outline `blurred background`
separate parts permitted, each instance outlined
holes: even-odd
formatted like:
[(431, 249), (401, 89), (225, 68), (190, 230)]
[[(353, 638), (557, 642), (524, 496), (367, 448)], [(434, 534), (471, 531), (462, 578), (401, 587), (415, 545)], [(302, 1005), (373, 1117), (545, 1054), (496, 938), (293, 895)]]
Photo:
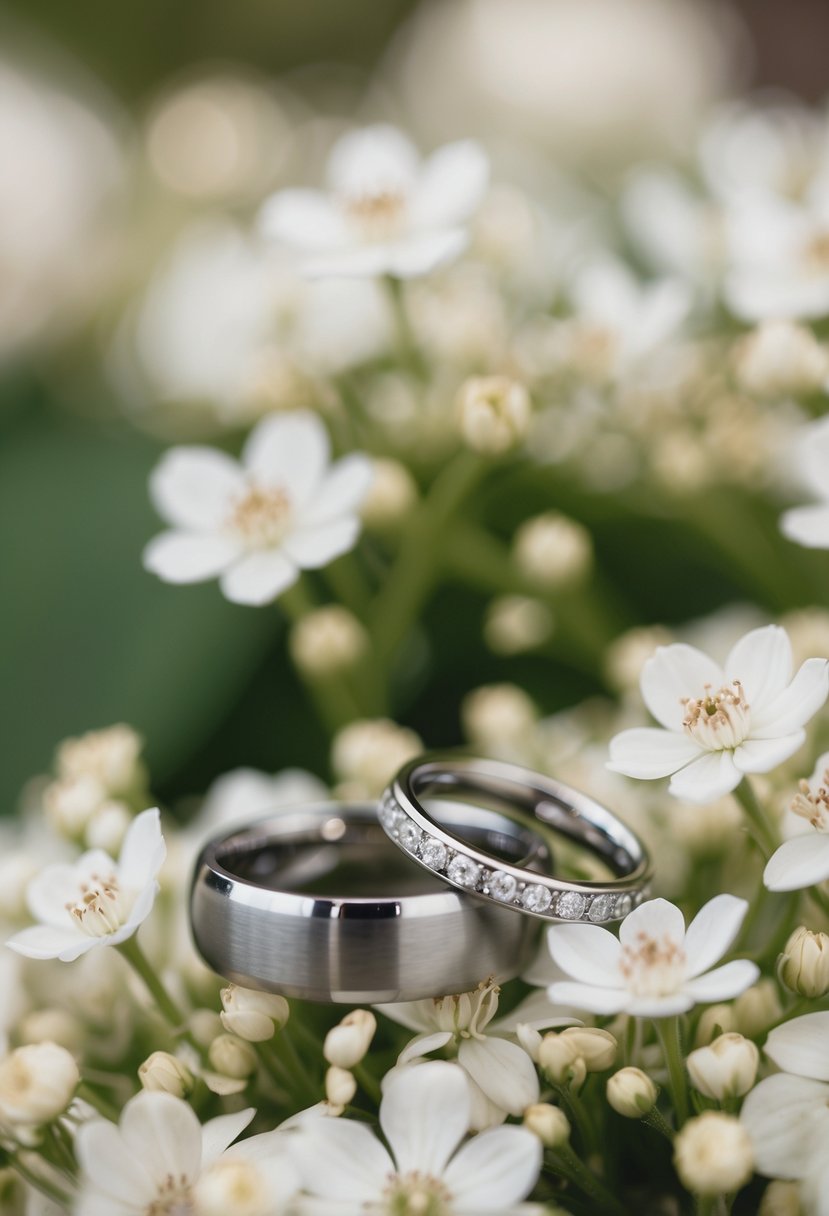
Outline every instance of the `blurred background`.
[[(407, 0), (287, 3), (282, 0), (187, 0), (112, 6), (97, 0), (6, 0), (0, 8), (0, 677), (0, 813), (13, 812), (27, 779), (48, 769), (58, 740), (111, 722), (128, 721), (144, 736), (155, 788), (163, 800), (202, 790), (220, 773), (242, 763), (271, 771), (293, 764), (327, 775), (328, 743), (286, 655), (280, 606), (253, 611), (224, 602), (216, 586), (167, 587), (142, 571), (140, 551), (159, 526), (147, 496), (147, 473), (171, 441), (236, 442), (245, 420), (216, 408), (234, 375), (248, 292), (227, 304), (245, 271), (235, 236), (276, 186), (317, 179), (330, 141), (349, 123), (389, 119), (409, 129), (425, 148), (468, 133), (483, 138), (503, 174), (549, 191), (573, 219), (589, 208), (584, 197), (614, 197), (631, 166), (654, 157), (682, 164), (693, 147), (701, 115), (721, 100), (750, 89), (781, 90), (820, 102), (828, 84), (829, 8), (818, 0), (750, 0), (705, 4), (692, 0)], [(505, 531), (530, 512), (556, 507), (588, 525), (619, 625), (684, 620), (746, 597), (775, 613), (813, 600), (802, 554), (771, 540), (753, 565), (779, 560), (786, 578), (758, 581), (667, 511), (650, 512), (540, 468), (516, 485), (507, 472), (492, 479), (477, 509), (491, 527)], [(428, 608), (395, 687), (394, 716), (435, 746), (460, 741), (459, 704), (470, 686), (513, 679), (548, 713), (607, 687), (602, 671), (554, 646), (539, 654), (496, 655), (479, 641), (486, 596), (448, 578)], [(215, 297), (226, 303), (190, 324), (190, 303)], [(775, 508), (761, 502), (756, 508), (775, 536)], [(219, 252), (214, 262), (198, 262), (204, 241)], [(204, 277), (178, 273), (194, 257)]]

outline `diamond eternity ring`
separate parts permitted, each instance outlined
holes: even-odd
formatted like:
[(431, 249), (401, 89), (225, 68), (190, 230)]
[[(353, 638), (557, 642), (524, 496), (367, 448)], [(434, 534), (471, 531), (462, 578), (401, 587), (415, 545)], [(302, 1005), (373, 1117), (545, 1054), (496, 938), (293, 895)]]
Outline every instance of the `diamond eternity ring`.
[[(208, 965), (235, 983), (310, 1000), (349, 1003), (408, 1001), (474, 989), (483, 979), (508, 979), (522, 971), (534, 944), (533, 921), (449, 887), (442, 875), (427, 874), (390, 843), (377, 820), (377, 804), (331, 803), (289, 809), (213, 840), (204, 847), (196, 865), (189, 907), (195, 943)], [(521, 825), (494, 812), (461, 805), (446, 812), (448, 821), (479, 847), (521, 865), (549, 869), (548, 847), (530, 825)]]
[[(386, 832), (399, 848), (440, 879), (482, 900), (547, 920), (601, 923), (622, 919), (646, 896), (651, 867), (647, 852), (638, 837), (609, 811), (585, 795), (552, 778), (502, 761), (475, 758), (459, 754), (421, 756), (402, 767), (380, 800), (379, 817)], [(550, 877), (519, 864), (502, 861), (443, 816), (441, 797), (465, 797), (529, 823), (540, 824), (601, 860), (611, 877), (603, 881)]]

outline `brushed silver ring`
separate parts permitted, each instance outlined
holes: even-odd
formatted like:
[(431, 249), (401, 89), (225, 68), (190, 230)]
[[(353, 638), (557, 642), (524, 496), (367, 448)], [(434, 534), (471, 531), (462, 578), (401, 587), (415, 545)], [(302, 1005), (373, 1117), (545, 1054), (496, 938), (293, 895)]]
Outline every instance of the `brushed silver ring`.
[[(191, 927), (198, 950), (212, 970), (241, 985), (310, 1000), (352, 1004), (406, 1001), (468, 991), (490, 976), (504, 980), (520, 973), (533, 947), (534, 922), (456, 890), (411, 863), (389, 841), (378, 822), (376, 803), (330, 803), (288, 809), (208, 842), (196, 863), (190, 902)], [(460, 805), (450, 816), (452, 823), (483, 846), (533, 866), (550, 862), (544, 841), (529, 829), (493, 812)]]
[[(652, 869), (646, 849), (637, 836), (611, 812), (587, 796), (554, 779), (506, 762), (458, 754), (420, 756), (403, 767), (383, 795), (379, 810), (380, 821), (390, 838), (406, 853), (444, 881), (483, 900), (546, 920), (600, 923), (623, 919), (646, 895)], [(539, 823), (574, 842), (601, 859), (616, 878), (604, 882), (571, 880), (537, 873), (519, 864), (505, 864), (460, 832), (439, 811), (436, 816), (423, 801), (431, 794), (434, 806), (440, 794), (467, 796), (500, 810)]]

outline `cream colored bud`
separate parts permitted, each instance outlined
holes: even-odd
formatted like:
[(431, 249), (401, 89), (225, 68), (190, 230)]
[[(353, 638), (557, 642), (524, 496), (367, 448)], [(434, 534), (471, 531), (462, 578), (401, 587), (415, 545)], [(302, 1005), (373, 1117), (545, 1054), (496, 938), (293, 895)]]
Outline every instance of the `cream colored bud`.
[(815, 999), (826, 995), (829, 990), (829, 935), (821, 932), (814, 932), (799, 926), (788, 939), (778, 963), (778, 974), (781, 981), (789, 990), (809, 999)]
[(58, 1007), (32, 1011), (24, 1016), (18, 1026), (18, 1034), (24, 1044), (32, 1044), (46, 1042), (52, 1042), (72, 1052), (79, 1052), (83, 1045), (85, 1035), (83, 1025), (75, 1015), (67, 1010)]
[(281, 1209), (279, 1197), (283, 1188), (278, 1187), (279, 1161), (256, 1160), (234, 1155), (232, 1149), (202, 1172), (193, 1189), (194, 1216), (268, 1216)]
[(623, 1117), (637, 1119), (649, 1113), (656, 1104), (658, 1093), (657, 1087), (650, 1077), (640, 1069), (633, 1067), (625, 1067), (615, 1073), (607, 1081), (606, 1094), (610, 1106)]
[(418, 487), (409, 470), (400, 462), (390, 459), (376, 459), (373, 463), (373, 480), (360, 508), (360, 515), (367, 528), (381, 531), (393, 527), (402, 521), (411, 511), (418, 499)]
[(673, 639), (668, 630), (657, 626), (633, 628), (616, 637), (608, 646), (605, 653), (604, 666), (605, 673), (613, 687), (620, 692), (626, 692), (638, 687), (644, 663), (654, 654), (657, 647), (669, 644)]
[(249, 1043), (233, 1034), (222, 1034), (215, 1039), (208, 1049), (208, 1058), (211, 1065), (217, 1072), (233, 1079), (239, 1080), (249, 1077), (256, 1070), (257, 1062), (256, 1052)]
[(575, 1088), (579, 1088), (586, 1078), (587, 1068), (585, 1061), (579, 1056), (575, 1043), (556, 1032), (549, 1032), (542, 1037), (538, 1052), (538, 1065), (554, 1084), (563, 1085), (571, 1085)]
[(716, 1111), (709, 1111), (688, 1121), (677, 1134), (674, 1145), (674, 1163), (682, 1183), (688, 1190), (701, 1195), (714, 1195), (738, 1191), (752, 1176), (754, 1162), (751, 1141), (747, 1131), (737, 1118)]
[(184, 1098), (193, 1090), (194, 1078), (189, 1068), (172, 1054), (162, 1051), (155, 1051), (139, 1066), (138, 1075), (142, 1087), (146, 1090), (154, 1092), (165, 1092), (179, 1098)]
[(211, 1009), (202, 1008), (192, 1012), (189, 1017), (188, 1024), (194, 1038), (201, 1047), (209, 1047), (213, 1040), (222, 1033), (222, 1022), (219, 1014)]
[(106, 799), (106, 791), (97, 778), (86, 773), (56, 781), (47, 786), (43, 794), (43, 805), (47, 820), (53, 831), (71, 841), (83, 838), (88, 823), (96, 811)]
[(346, 670), (355, 665), (368, 648), (368, 634), (357, 618), (348, 609), (333, 603), (310, 612), (300, 619), (291, 631), (289, 641), (291, 656), (298, 669), (308, 675), (319, 677)]
[(546, 1148), (559, 1148), (569, 1141), (571, 1129), (568, 1118), (560, 1108), (547, 1103), (537, 1103), (525, 1108), (523, 1119), (524, 1126), (535, 1135)]
[(87, 823), (84, 834), (84, 843), (91, 849), (101, 849), (111, 856), (117, 856), (133, 817), (129, 808), (125, 803), (113, 800), (107, 800), (94, 811)]
[(220, 992), (223, 1010), (220, 1016), (222, 1024), (227, 1031), (249, 1042), (260, 1042), (268, 1040), (287, 1023), (290, 1013), (290, 1008), (286, 999), (278, 994), (267, 993), (230, 984)]
[(550, 512), (527, 520), (516, 531), (513, 544), (513, 557), (520, 571), (528, 580), (546, 589), (556, 589), (578, 582), (586, 576), (592, 565), (593, 555), (592, 538), (584, 526), (560, 513)]
[(531, 404), (528, 392), (524, 385), (505, 376), (472, 377), (463, 383), (457, 396), (457, 410), (459, 427), (464, 440), (473, 450), (490, 455), (501, 455), (517, 445), (526, 435), (530, 424)]
[(733, 1005), (723, 1003), (710, 1006), (703, 1011), (698, 1021), (695, 1040), (698, 1046), (703, 1046), (709, 1043), (722, 1033), (737, 1031), (737, 1020)]
[(782, 1007), (776, 984), (772, 979), (762, 979), (739, 996), (734, 1003), (734, 1012), (738, 1030), (747, 1037), (756, 1039), (782, 1018)]
[(766, 320), (737, 344), (734, 354), (735, 372), (740, 387), (746, 392), (759, 397), (780, 397), (810, 393), (822, 388), (829, 374), (829, 353), (817, 340), (810, 328), (789, 320)]
[(710, 1045), (696, 1049), (687, 1058), (687, 1069), (692, 1083), (699, 1092), (710, 1098), (721, 1100), (746, 1094), (754, 1084), (759, 1063), (759, 1050), (753, 1042), (740, 1034), (731, 1032), (714, 1039)]
[(602, 1029), (586, 1027), (569, 1027), (562, 1032), (562, 1038), (574, 1046), (577, 1055), (583, 1059), (588, 1072), (600, 1072), (611, 1068), (615, 1062), (619, 1044), (612, 1033)]
[(65, 740), (58, 748), (56, 759), (59, 778), (72, 780), (87, 777), (93, 777), (108, 795), (126, 794), (145, 775), (140, 759), (142, 743), (141, 737), (129, 726), (120, 724), (109, 728), (89, 732), (79, 737)]
[(367, 719), (352, 722), (343, 728), (334, 739), (332, 750), (332, 765), (340, 780), (355, 796), (368, 796), (379, 795), (400, 767), (422, 751), (422, 742), (416, 733), (388, 719)]
[(38, 1126), (51, 1122), (66, 1110), (73, 1098), (81, 1077), (74, 1057), (64, 1048), (50, 1041), (18, 1047), (0, 1062), (0, 1121), (11, 1125)]
[(508, 655), (521, 653), (542, 645), (552, 635), (554, 627), (554, 617), (549, 607), (541, 601), (523, 596), (503, 596), (491, 601), (484, 625), (484, 639), (490, 650), (497, 654)]
[(461, 708), (461, 715), (464, 728), (469, 740), (484, 750), (501, 750), (512, 745), (524, 743), (535, 731), (538, 720), (538, 711), (530, 697), (516, 685), (507, 683), (482, 686), (469, 694), (464, 698)]
[(376, 1018), (370, 1011), (359, 1009), (351, 1012), (336, 1026), (329, 1030), (324, 1040), (323, 1053), (326, 1060), (342, 1069), (351, 1069), (363, 1059), (370, 1045), (376, 1029)]
[(325, 1088), (326, 1098), (330, 1105), (341, 1110), (351, 1102), (356, 1092), (357, 1084), (353, 1074), (346, 1069), (336, 1066), (332, 1066), (327, 1069), (325, 1080)]
[(801, 1203), (800, 1188), (798, 1182), (776, 1180), (769, 1183), (762, 1197), (758, 1211), (758, 1216), (803, 1216), (804, 1210)]
[(789, 636), (792, 648), (795, 669), (807, 659), (813, 656), (829, 657), (829, 613), (825, 608), (811, 607), (801, 609), (784, 614), (780, 619), (780, 623), (785, 629)]

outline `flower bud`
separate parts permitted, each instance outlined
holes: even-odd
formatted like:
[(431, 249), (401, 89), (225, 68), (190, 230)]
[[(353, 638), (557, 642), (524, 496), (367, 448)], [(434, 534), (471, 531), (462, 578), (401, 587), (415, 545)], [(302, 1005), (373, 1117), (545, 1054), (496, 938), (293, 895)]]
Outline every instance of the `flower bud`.
[(584, 1027), (569, 1027), (562, 1032), (562, 1038), (573, 1045), (578, 1056), (583, 1059), (588, 1073), (604, 1071), (612, 1067), (615, 1062), (618, 1049), (618, 1044), (614, 1036), (608, 1031), (596, 1028)]
[(194, 1083), (194, 1076), (187, 1067), (172, 1054), (162, 1051), (155, 1051), (139, 1066), (138, 1076), (142, 1086), (146, 1091), (165, 1092), (179, 1098), (185, 1098), (192, 1090)]
[(378, 796), (400, 767), (422, 750), (422, 742), (415, 732), (388, 719), (355, 720), (339, 731), (334, 740), (332, 751), (332, 766), (351, 796)]
[(523, 1119), (524, 1126), (535, 1135), (545, 1147), (551, 1148), (561, 1147), (569, 1141), (571, 1129), (569, 1121), (562, 1109), (547, 1103), (537, 1103), (525, 1108)]
[(290, 1010), (287, 1000), (279, 995), (248, 989), (231, 984), (220, 992), (223, 1010), (220, 1016), (224, 1029), (249, 1042), (260, 1042), (268, 1040), (288, 1022)]
[(376, 1017), (368, 1010), (354, 1010), (327, 1033), (323, 1046), (324, 1057), (329, 1063), (343, 1069), (351, 1069), (361, 1061), (367, 1052), (376, 1029)]
[(688, 1190), (701, 1195), (715, 1195), (739, 1190), (751, 1178), (754, 1163), (751, 1141), (746, 1130), (737, 1118), (716, 1111), (707, 1111), (698, 1117), (690, 1119), (677, 1134), (674, 1145), (674, 1163), (681, 1181)]
[(356, 1092), (357, 1084), (353, 1074), (346, 1069), (332, 1065), (327, 1071), (325, 1078), (325, 1086), (326, 1098), (330, 1105), (341, 1110), (351, 1102)]
[(829, 936), (821, 932), (814, 932), (799, 926), (788, 939), (778, 963), (778, 974), (781, 981), (789, 990), (809, 999), (815, 999), (826, 995), (829, 990)]
[(719, 1035), (737, 1030), (737, 1018), (732, 1005), (723, 1003), (710, 1006), (703, 1011), (699, 1019), (696, 1032), (696, 1042), (698, 1046), (703, 1046), (711, 1042)]
[(628, 692), (638, 687), (644, 663), (651, 657), (658, 646), (667, 645), (673, 640), (668, 630), (658, 626), (632, 628), (616, 637), (606, 648), (604, 660), (604, 671), (613, 688), (620, 692)]
[(606, 1093), (609, 1104), (622, 1117), (638, 1119), (649, 1113), (655, 1107), (658, 1092), (655, 1084), (647, 1074), (635, 1067), (625, 1067), (615, 1073), (608, 1079)]
[(404, 465), (392, 459), (375, 459), (373, 463), (374, 478), (360, 507), (360, 515), (366, 527), (380, 531), (392, 527), (402, 521), (412, 509), (418, 499), (418, 489), (413, 477)]
[(222, 1034), (215, 1039), (208, 1050), (208, 1058), (211, 1065), (217, 1072), (231, 1078), (239, 1080), (249, 1077), (256, 1070), (257, 1062), (256, 1053), (249, 1043), (233, 1034)]
[(188, 1025), (196, 1042), (203, 1047), (209, 1047), (213, 1041), (222, 1031), (222, 1023), (220, 1015), (211, 1009), (202, 1008), (194, 1010), (188, 1018)]
[(817, 340), (810, 328), (789, 320), (775, 319), (765, 321), (738, 343), (734, 353), (736, 377), (741, 388), (750, 394), (761, 397), (783, 397), (813, 392), (822, 387), (829, 376), (829, 353)]
[(464, 440), (475, 451), (490, 455), (501, 455), (517, 445), (527, 435), (531, 414), (531, 405), (529, 395), (524, 385), (505, 376), (471, 377), (463, 383), (456, 398), (459, 427)]
[(290, 633), (289, 644), (292, 659), (300, 671), (310, 676), (321, 677), (353, 667), (367, 650), (368, 636), (363, 626), (350, 611), (338, 604), (331, 604), (308, 613), (297, 622)]
[(557, 1032), (549, 1032), (543, 1036), (538, 1052), (538, 1065), (554, 1085), (571, 1085), (575, 1088), (579, 1088), (587, 1076), (587, 1067), (585, 1062), (579, 1055), (575, 1044)]
[(498, 597), (490, 603), (484, 626), (484, 640), (493, 653), (504, 655), (518, 654), (539, 646), (551, 636), (554, 626), (554, 619), (550, 608), (542, 601), (528, 597), (511, 595)]
[(234, 1156), (232, 1150), (203, 1171), (193, 1189), (193, 1197), (195, 1216), (257, 1216), (269, 1216), (283, 1208), (279, 1200), (285, 1188), (279, 1186), (279, 1165), (277, 1161), (255, 1160), (240, 1156)]
[(142, 743), (141, 737), (129, 726), (120, 724), (105, 729), (89, 732), (79, 737), (68, 739), (60, 744), (56, 755), (58, 773), (61, 779), (72, 779), (88, 776), (93, 777), (108, 795), (125, 794), (144, 779), (144, 769), (140, 759)]
[(464, 728), (469, 740), (483, 749), (500, 751), (507, 747), (526, 743), (527, 737), (535, 731), (538, 719), (537, 709), (527, 694), (515, 684), (503, 683), (483, 686), (468, 694), (462, 704), (461, 711)]
[(802, 1216), (803, 1210), (801, 1202), (800, 1186), (797, 1182), (776, 1180), (769, 1183), (762, 1197), (758, 1211), (758, 1216)]
[(16, 1048), (0, 1064), (0, 1122), (34, 1126), (49, 1123), (63, 1113), (71, 1102), (80, 1079), (78, 1068), (74, 1058), (66, 1049), (50, 1041)]
[(96, 778), (86, 773), (50, 783), (43, 792), (43, 805), (47, 820), (53, 831), (70, 840), (81, 840), (84, 836), (87, 825), (92, 816), (106, 798), (106, 790)]
[(591, 535), (583, 525), (559, 513), (551, 512), (526, 520), (517, 530), (513, 544), (513, 557), (520, 571), (527, 579), (545, 589), (557, 589), (581, 580), (591, 569), (593, 552)]
[(738, 1030), (747, 1037), (756, 1039), (782, 1018), (782, 1007), (775, 982), (766, 977), (742, 993), (734, 1003), (734, 1012)]
[(730, 1032), (715, 1038), (709, 1046), (701, 1047), (690, 1053), (686, 1063), (691, 1082), (699, 1092), (710, 1098), (721, 1100), (746, 1094), (754, 1084), (759, 1063), (759, 1051), (755, 1044), (738, 1033)]
[(84, 1039), (84, 1027), (80, 1020), (68, 1010), (56, 1008), (29, 1011), (18, 1025), (18, 1034), (24, 1044), (52, 1042), (72, 1052), (80, 1052)]

